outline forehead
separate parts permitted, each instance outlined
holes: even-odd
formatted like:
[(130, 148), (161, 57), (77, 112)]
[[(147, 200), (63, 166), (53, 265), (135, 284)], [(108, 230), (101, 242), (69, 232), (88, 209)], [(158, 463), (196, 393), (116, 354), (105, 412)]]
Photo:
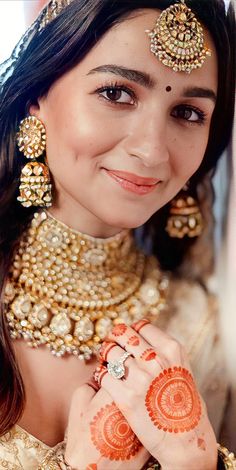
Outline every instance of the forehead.
[(213, 88), (216, 93), (217, 89), (217, 58), (213, 40), (207, 30), (203, 28), (206, 45), (210, 48), (212, 53), (211, 57), (207, 57), (201, 69), (194, 70), (189, 74), (182, 72), (175, 72), (170, 68), (165, 66), (151, 53), (150, 46), (150, 39), (146, 31), (152, 30), (161, 11), (160, 10), (145, 9), (136, 11), (108, 31), (86, 57), (83, 65), (93, 68), (105, 64), (115, 64), (133, 69), (145, 71), (158, 81), (161, 80), (170, 81), (178, 86), (183, 86), (191, 84), (199, 84), (199, 80), (202, 85)]

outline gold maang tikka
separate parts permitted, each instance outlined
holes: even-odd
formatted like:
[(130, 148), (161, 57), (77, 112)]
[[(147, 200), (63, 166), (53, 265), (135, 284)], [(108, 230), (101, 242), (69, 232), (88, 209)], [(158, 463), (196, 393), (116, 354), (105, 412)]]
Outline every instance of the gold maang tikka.
[(27, 159), (33, 160), (25, 165), (22, 170), (20, 178), (20, 185), (19, 190), (20, 194), (16, 199), (25, 207), (37, 206), (46, 207), (50, 207), (52, 203), (51, 189), (49, 168), (45, 163), (33, 161), (42, 156), (46, 148), (46, 133), (45, 128), (42, 122), (34, 116), (29, 116), (22, 120), (19, 127), (19, 131), (16, 136), (17, 142), (19, 149)]
[(150, 37), (151, 43), (151, 52), (166, 66), (172, 68), (175, 72), (182, 71), (188, 73), (195, 69), (201, 68), (204, 63), (207, 56), (211, 56), (211, 51), (205, 46), (204, 35), (202, 26), (190, 8), (187, 7), (184, 0), (180, 0), (180, 3), (177, 3), (164, 10), (158, 18), (154, 29), (146, 31)]

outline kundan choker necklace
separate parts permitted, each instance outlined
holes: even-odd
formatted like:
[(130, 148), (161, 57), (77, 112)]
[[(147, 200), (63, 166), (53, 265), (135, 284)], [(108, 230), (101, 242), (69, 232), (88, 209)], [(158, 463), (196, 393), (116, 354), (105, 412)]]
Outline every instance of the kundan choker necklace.
[(89, 359), (98, 349), (112, 326), (120, 322), (130, 324), (144, 317), (153, 318), (166, 306), (166, 292), (168, 285), (168, 279), (162, 276), (155, 258), (145, 256), (136, 246), (131, 231), (124, 231), (113, 237), (106, 239), (97, 239), (73, 230), (44, 211), (35, 213), (30, 226), (21, 239), (15, 255), (5, 290), (6, 313), (12, 339), (24, 338), (31, 347), (45, 345), (58, 357), (66, 353), (73, 354), (82, 359)]

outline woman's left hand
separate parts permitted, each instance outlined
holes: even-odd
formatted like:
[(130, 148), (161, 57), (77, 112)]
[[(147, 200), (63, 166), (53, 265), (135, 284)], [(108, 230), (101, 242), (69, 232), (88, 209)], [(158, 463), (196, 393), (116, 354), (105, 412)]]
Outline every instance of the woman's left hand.
[(184, 348), (175, 340), (145, 320), (141, 320), (131, 327), (121, 324), (115, 326), (101, 349), (100, 356), (105, 365), (114, 361), (118, 361), (126, 351), (132, 354), (125, 361), (125, 376), (118, 380), (105, 371), (104, 366), (97, 375), (97, 379), (101, 378), (101, 385), (110, 395), (122, 413), (126, 418), (137, 437), (154, 458), (158, 460), (163, 470), (194, 470), (215, 470), (217, 463), (217, 448), (215, 436), (208, 419), (205, 405), (199, 394), (190, 370), (190, 366)]

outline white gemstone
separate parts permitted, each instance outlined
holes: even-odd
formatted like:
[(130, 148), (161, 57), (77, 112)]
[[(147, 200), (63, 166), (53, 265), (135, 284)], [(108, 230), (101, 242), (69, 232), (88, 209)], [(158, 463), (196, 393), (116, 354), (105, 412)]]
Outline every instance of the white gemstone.
[(48, 245), (52, 247), (59, 247), (63, 241), (63, 237), (61, 233), (57, 230), (57, 231), (54, 229), (50, 229), (44, 234), (44, 238), (47, 244)]
[(51, 331), (57, 336), (63, 337), (67, 334), (70, 333), (71, 327), (71, 322), (66, 313), (60, 313), (56, 315), (55, 315), (52, 320), (50, 324)]
[(31, 312), (29, 316), (29, 320), (34, 326), (38, 328), (43, 328), (41, 327), (46, 326), (49, 320), (49, 313), (46, 307), (43, 305), (37, 304), (39, 305), (35, 305)]
[(103, 264), (107, 257), (107, 255), (103, 250), (96, 248), (95, 248), (88, 251), (84, 254), (84, 260), (93, 265), (98, 266)]
[(109, 361), (107, 367), (108, 373), (114, 377), (114, 378), (119, 379), (123, 377), (125, 373), (125, 369), (123, 364), (118, 361)]
[(160, 294), (157, 288), (157, 284), (153, 282), (147, 282), (143, 284), (140, 289), (140, 296), (143, 301), (147, 304), (151, 305), (155, 305), (159, 301), (160, 297)]
[(24, 319), (29, 313), (32, 307), (30, 297), (27, 295), (23, 295), (21, 296), (20, 296), (14, 301), (12, 305), (12, 309), (18, 319)]
[(86, 341), (92, 338), (94, 333), (94, 326), (91, 320), (87, 317), (84, 317), (76, 323), (76, 324), (74, 332), (74, 335), (77, 336), (80, 341)]
[(104, 339), (107, 335), (111, 329), (113, 324), (112, 320), (109, 318), (102, 318), (97, 321), (95, 326), (95, 330), (98, 336), (102, 339)]

